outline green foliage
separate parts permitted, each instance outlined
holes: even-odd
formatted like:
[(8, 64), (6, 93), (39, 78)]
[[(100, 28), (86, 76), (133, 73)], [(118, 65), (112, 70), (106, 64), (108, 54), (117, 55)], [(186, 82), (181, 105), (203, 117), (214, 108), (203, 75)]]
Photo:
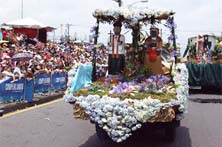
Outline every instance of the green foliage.
[(136, 78), (137, 77), (141, 75), (148, 75), (152, 73), (151, 70), (151, 68), (147, 66), (143, 65), (140, 65), (136, 66), (131, 63), (128, 63), (128, 64), (124, 73), (123, 72), (123, 77), (128, 81), (129, 81)]
[(151, 69), (149, 67), (142, 65), (138, 67), (136, 67), (136, 72), (137, 70), (136, 75), (136, 76), (141, 75), (146, 75), (151, 73)]
[(212, 57), (215, 57), (217, 59), (222, 57), (222, 48), (219, 43), (218, 44), (217, 43), (212, 51), (211, 50)]

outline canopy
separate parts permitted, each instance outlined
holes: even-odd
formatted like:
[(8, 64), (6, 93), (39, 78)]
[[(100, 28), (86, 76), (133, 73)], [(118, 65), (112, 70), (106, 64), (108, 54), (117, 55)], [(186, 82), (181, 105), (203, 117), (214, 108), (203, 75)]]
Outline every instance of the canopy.
[(25, 19), (21, 19), (5, 23), (4, 23), (1, 25), (8, 26), (15, 28), (24, 28), (39, 29), (45, 29), (49, 32), (54, 30), (56, 29), (52, 27), (44, 24), (34, 19), (30, 18), (23, 18)]

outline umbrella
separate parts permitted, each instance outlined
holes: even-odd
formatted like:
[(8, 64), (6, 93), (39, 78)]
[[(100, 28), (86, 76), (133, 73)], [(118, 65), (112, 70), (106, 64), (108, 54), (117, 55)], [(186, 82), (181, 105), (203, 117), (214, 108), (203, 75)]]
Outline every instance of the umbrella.
[(27, 61), (33, 58), (33, 55), (29, 53), (20, 53), (13, 55), (12, 58), (13, 61)]

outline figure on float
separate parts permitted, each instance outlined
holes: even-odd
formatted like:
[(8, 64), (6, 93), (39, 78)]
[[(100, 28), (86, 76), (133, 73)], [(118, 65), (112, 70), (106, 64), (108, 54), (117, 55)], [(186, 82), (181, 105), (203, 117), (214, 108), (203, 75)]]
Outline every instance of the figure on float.
[(145, 49), (145, 53), (144, 64), (145, 65), (151, 68), (152, 73), (155, 74), (163, 74), (161, 59), (160, 53), (162, 46), (162, 39), (159, 35), (159, 29), (155, 27), (151, 27), (150, 30), (150, 35), (145, 41), (144, 45)]
[(108, 39), (108, 73), (110, 75), (115, 75), (120, 73), (124, 70), (125, 62), (125, 55), (124, 57), (125, 51), (125, 39), (124, 35), (121, 34), (121, 29), (122, 25), (121, 22), (118, 21), (113, 24), (114, 28), (113, 29), (114, 34), (110, 33), (110, 35)]

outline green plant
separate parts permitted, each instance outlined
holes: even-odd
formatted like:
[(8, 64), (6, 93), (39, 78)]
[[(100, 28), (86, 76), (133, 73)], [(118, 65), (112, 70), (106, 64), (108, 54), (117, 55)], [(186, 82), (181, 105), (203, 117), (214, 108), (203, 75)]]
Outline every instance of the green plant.
[(211, 51), (212, 57), (215, 57), (217, 59), (222, 57), (222, 48), (220, 44), (218, 44), (220, 43), (216, 44), (213, 50)]

